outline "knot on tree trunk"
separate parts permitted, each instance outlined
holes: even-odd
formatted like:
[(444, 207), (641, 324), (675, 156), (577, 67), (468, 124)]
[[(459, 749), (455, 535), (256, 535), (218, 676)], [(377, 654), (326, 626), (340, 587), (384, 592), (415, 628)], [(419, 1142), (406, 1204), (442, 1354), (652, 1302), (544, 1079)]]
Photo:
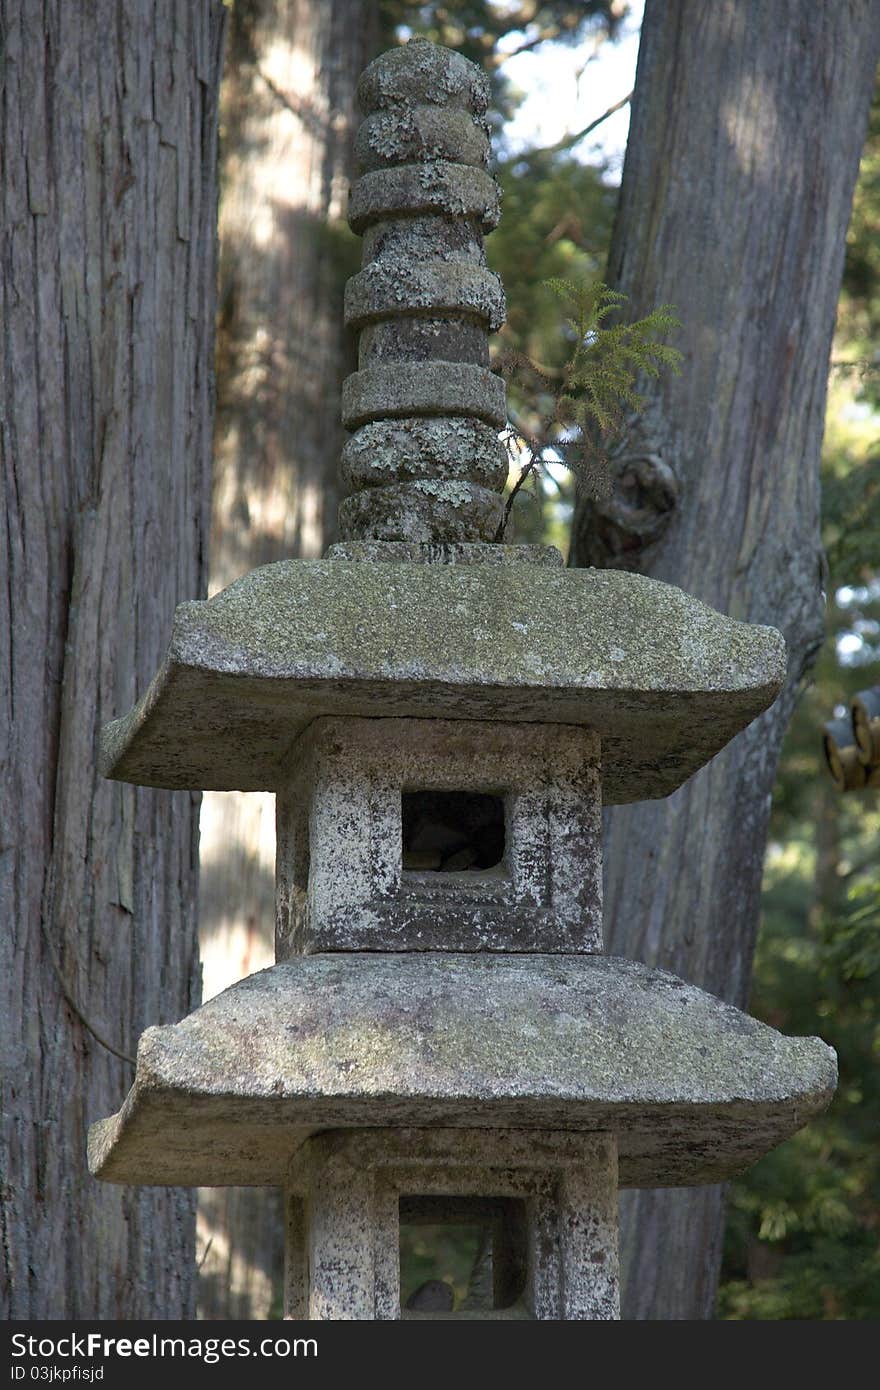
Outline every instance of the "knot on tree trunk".
[(631, 447), (608, 459), (610, 485), (606, 495), (586, 499), (581, 506), (578, 521), (578, 551), (582, 564), (588, 567), (638, 569), (641, 556), (665, 534), (678, 503), (680, 487), (676, 473), (657, 453), (641, 448)]

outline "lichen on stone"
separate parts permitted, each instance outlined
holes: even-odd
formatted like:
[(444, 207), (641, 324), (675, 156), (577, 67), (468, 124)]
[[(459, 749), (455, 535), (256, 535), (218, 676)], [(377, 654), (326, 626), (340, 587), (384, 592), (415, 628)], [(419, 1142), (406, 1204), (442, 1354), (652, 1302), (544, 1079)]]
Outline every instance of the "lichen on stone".
[[(360, 331), (359, 370), (343, 384), (343, 422), (360, 439), (343, 452), (343, 480), (352, 491), (340, 507), (342, 537), (416, 543), (491, 541), (501, 519), (500, 491), (506, 480), (506, 464), (497, 442), (447, 433), (441, 449), (424, 434), (412, 449), (410, 425), (363, 434), (364, 429), (419, 417), (465, 419), (482, 428), (501, 428), (507, 419), (503, 383), (489, 371), (485, 333), (501, 327), (505, 316), (503, 286), (486, 266), (481, 233), (498, 219), (498, 187), (484, 168), (488, 158), (487, 83), (478, 69), (455, 53), (428, 44), (412, 43), (377, 60), (362, 77), (359, 96), (366, 115), (355, 144), (364, 173), (353, 188), (350, 219), (353, 230), (365, 233), (363, 270), (347, 283), (345, 303), (346, 322)], [(407, 319), (425, 326), (407, 330)]]

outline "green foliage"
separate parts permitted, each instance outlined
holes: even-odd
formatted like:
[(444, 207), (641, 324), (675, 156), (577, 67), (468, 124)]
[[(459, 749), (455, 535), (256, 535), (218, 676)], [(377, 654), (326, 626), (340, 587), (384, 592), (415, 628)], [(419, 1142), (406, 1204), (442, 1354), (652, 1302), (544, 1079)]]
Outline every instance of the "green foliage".
[(554, 371), (561, 369), (569, 350), (560, 328), (558, 300), (547, 288), (547, 281), (566, 278), (578, 283), (599, 279), (606, 257), (617, 194), (604, 180), (602, 170), (578, 162), (571, 154), (533, 160), (512, 159), (501, 162), (495, 171), (503, 189), (503, 216), (499, 226), (486, 241), (488, 263), (504, 281), (508, 307), (507, 321), (500, 340), (500, 350), (518, 352)]
[(826, 961), (833, 974), (844, 982), (871, 981), (875, 976), (880, 978), (880, 885), (880, 874), (855, 888), (852, 895), (851, 910), (831, 931), (826, 944)]
[(529, 0), (517, 3), (506, 0), (429, 0), (425, 3), (415, 3), (411, 0), (380, 0), (381, 18), (385, 34), (412, 30), (448, 47), (455, 48), (476, 63), (495, 60), (498, 42), (511, 33), (524, 35), (523, 44), (531, 48), (542, 42), (559, 40), (572, 44), (582, 42), (586, 32), (600, 23), (612, 34), (623, 16), (622, 7), (609, 0), (546, 0), (542, 3)]
[(457, 1306), (461, 1305), (468, 1292), (470, 1277), (479, 1253), (481, 1230), (476, 1225), (410, 1225), (401, 1223), (400, 1235), (401, 1303), (405, 1305), (410, 1295), (426, 1281), (436, 1279), (447, 1283), (454, 1291)]
[(732, 1187), (719, 1313), (729, 1318), (872, 1319), (880, 1317), (880, 1148), (876, 1140), (880, 1118), (880, 878), (877, 855), (880, 845), (880, 817), (869, 811), (875, 870), (853, 888), (850, 904), (837, 918), (823, 918), (808, 854), (789, 851), (782, 874), (770, 864), (766, 910), (757, 966), (753, 1010), (789, 1033), (818, 1033), (839, 1050), (840, 1086), (830, 1111), (760, 1162)]
[(582, 0), (581, 4), (566, 0), (544, 0), (544, 4), (526, 0), (521, 3), (509, 3), (505, 0), (431, 0), (427, 3), (414, 3), (410, 0), (380, 0), (380, 19), (383, 47), (417, 34), (456, 50), (485, 69), (492, 79), (496, 118), (508, 116), (517, 100), (500, 70), (507, 54), (499, 48), (499, 43), (510, 35), (518, 36), (517, 50), (533, 48), (544, 42), (559, 41), (569, 44), (582, 43), (589, 33), (613, 36), (623, 17), (624, 10), (612, 0)]
[(663, 304), (644, 318), (630, 322), (606, 322), (626, 301), (627, 296), (599, 282), (577, 284), (567, 279), (550, 279), (548, 288), (562, 300), (567, 311), (563, 320), (572, 349), (563, 370), (562, 389), (555, 402), (560, 419), (589, 438), (597, 431), (603, 435), (613, 435), (623, 428), (627, 411), (637, 412), (644, 408), (644, 398), (636, 388), (640, 375), (656, 379), (664, 369), (679, 373), (682, 354), (662, 339), (680, 324), (671, 306)]
[[(508, 373), (508, 399), (512, 419), (532, 438), (541, 434), (544, 416), (559, 382), (570, 346), (560, 327), (559, 301), (545, 283), (553, 278), (567, 278), (577, 282), (598, 280), (606, 258), (617, 193), (604, 179), (602, 168), (582, 164), (569, 154), (538, 153), (534, 158), (502, 160), (496, 171), (504, 192), (504, 217), (486, 243), (489, 266), (500, 274), (506, 289), (508, 320), (496, 343), (496, 367), (506, 359), (539, 362), (545, 375), (553, 379), (549, 392), (535, 388), (535, 382), (520, 384), (517, 373)], [(573, 496), (573, 481), (568, 474), (537, 470), (520, 493), (516, 520), (518, 540), (549, 541), (566, 551)], [(515, 458), (512, 463), (513, 481), (521, 470)]]
[(855, 382), (857, 399), (872, 406), (874, 410), (880, 409), (880, 320), (880, 237), (876, 234), (880, 221), (880, 88), (871, 110), (868, 135), (860, 167), (858, 187), (848, 234), (841, 303), (838, 324), (838, 340), (834, 356), (839, 370), (851, 373)]
[(498, 539), (503, 535), (514, 502), (528, 479), (538, 473), (549, 458), (569, 469), (582, 489), (596, 495), (605, 489), (605, 448), (624, 432), (626, 418), (641, 411), (645, 401), (638, 389), (639, 377), (658, 377), (663, 370), (680, 371), (681, 353), (662, 339), (680, 325), (671, 306), (663, 305), (644, 318), (629, 322), (606, 322), (613, 316), (618, 317), (627, 297), (596, 280), (576, 282), (566, 278), (554, 278), (545, 283), (547, 291), (563, 302), (564, 310), (558, 332), (567, 345), (567, 356), (556, 374), (521, 353), (504, 353), (496, 363), (523, 396), (532, 396), (532, 413), (540, 419), (538, 433), (517, 424), (511, 435), (522, 458), (521, 471), (509, 493)]
[(835, 461), (838, 467), (826, 466), (823, 476), (824, 537), (829, 568), (839, 583), (855, 584), (876, 565), (878, 554), (877, 518), (880, 514), (880, 439), (875, 450), (862, 457), (852, 451)]

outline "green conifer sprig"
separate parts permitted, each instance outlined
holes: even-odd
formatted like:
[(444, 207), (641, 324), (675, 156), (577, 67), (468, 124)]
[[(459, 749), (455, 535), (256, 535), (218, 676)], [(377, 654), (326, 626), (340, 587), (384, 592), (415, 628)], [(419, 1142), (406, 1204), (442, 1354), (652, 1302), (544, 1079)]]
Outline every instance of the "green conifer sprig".
[(662, 339), (681, 325), (671, 305), (661, 305), (644, 318), (628, 323), (605, 321), (628, 301), (626, 295), (599, 282), (576, 283), (565, 279), (551, 279), (545, 283), (567, 308), (565, 323), (572, 337), (573, 350), (563, 371), (563, 388), (557, 400), (557, 411), (588, 432), (594, 427), (607, 436), (621, 427), (627, 411), (640, 411), (646, 402), (636, 386), (640, 375), (657, 379), (664, 368), (678, 374), (683, 354)]
[(597, 280), (577, 283), (569, 279), (555, 278), (543, 282), (565, 305), (564, 327), (573, 347), (561, 371), (553, 373), (519, 353), (501, 354), (496, 367), (519, 387), (541, 422), (537, 431), (527, 431), (517, 423), (511, 433), (525, 452), (526, 462), (507, 499), (504, 515), (495, 539), (502, 540), (514, 501), (525, 482), (541, 468), (548, 450), (574, 474), (578, 488), (598, 497), (609, 490), (608, 448), (611, 441), (619, 439), (628, 417), (643, 410), (646, 400), (637, 387), (640, 377), (658, 378), (665, 369), (679, 375), (682, 353), (663, 339), (681, 325), (672, 305), (662, 304), (645, 317), (631, 322), (605, 322), (611, 315), (618, 315), (628, 297)]

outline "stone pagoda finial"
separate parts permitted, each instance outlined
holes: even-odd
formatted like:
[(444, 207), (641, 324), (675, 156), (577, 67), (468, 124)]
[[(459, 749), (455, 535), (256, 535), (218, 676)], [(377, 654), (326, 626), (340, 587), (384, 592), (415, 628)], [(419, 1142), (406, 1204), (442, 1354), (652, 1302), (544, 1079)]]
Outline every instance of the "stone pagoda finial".
[(504, 324), (505, 304), (501, 279), (486, 267), (482, 235), (498, 223), (500, 190), (487, 169), (490, 147), (485, 117), (490, 91), (480, 69), (458, 54), (416, 38), (405, 47), (381, 55), (364, 72), (357, 91), (365, 118), (357, 134), (356, 155), (361, 176), (352, 189), (349, 219), (354, 231), (364, 236), (363, 269), (347, 282), (345, 322), (359, 332), (359, 369), (343, 383), (342, 421), (353, 433), (342, 455), (343, 482), (350, 494), (339, 507), (342, 540), (442, 543), (492, 541), (499, 523), (508, 460), (497, 433), (507, 420), (504, 381), (489, 370), (488, 333)]

